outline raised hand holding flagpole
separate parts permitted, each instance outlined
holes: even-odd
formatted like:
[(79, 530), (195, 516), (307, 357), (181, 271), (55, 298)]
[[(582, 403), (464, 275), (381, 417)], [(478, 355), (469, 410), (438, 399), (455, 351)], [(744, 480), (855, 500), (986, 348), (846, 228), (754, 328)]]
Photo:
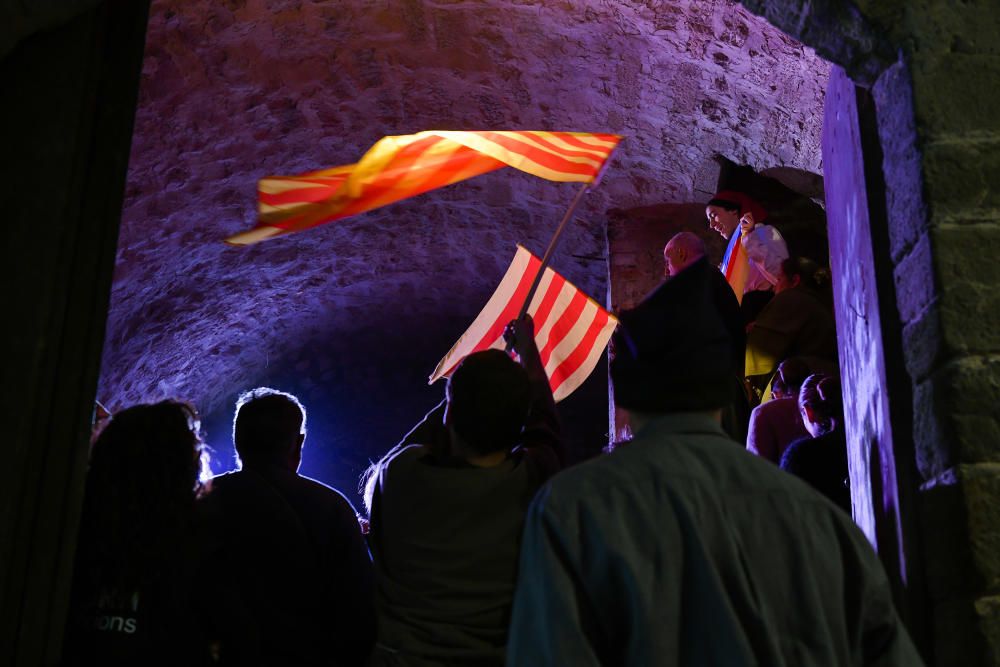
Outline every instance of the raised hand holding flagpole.
[(541, 260), (519, 245), (512, 262), (493, 295), (469, 327), (439, 362), (429, 379), (430, 383), (449, 376), (465, 356), (486, 349), (510, 349), (503, 334), (510, 322), (524, 323), (527, 317), (516, 318), (533, 278), (540, 273), (542, 278), (528, 313), (533, 320), (535, 342), (556, 401), (560, 401), (574, 391), (592, 372), (617, 324), (617, 319), (591, 298), (549, 267), (539, 272)]

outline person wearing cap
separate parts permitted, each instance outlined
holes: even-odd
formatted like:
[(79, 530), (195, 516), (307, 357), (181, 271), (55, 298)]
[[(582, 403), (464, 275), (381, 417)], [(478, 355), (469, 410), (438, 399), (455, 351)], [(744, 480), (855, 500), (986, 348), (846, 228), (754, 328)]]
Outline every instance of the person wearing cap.
[[(733, 440), (741, 444), (746, 443), (751, 409), (744, 383), (745, 371), (744, 366), (746, 342), (745, 324), (738, 300), (722, 274), (717, 271), (709, 271), (712, 299), (722, 317), (731, 341), (731, 353), (732, 369), (730, 383), (730, 401), (723, 409), (721, 421), (722, 427)], [(670, 279), (697, 262), (707, 262), (704, 242), (693, 233), (685, 231), (675, 234), (664, 247), (665, 276)]]
[[(786, 241), (775, 227), (763, 224), (768, 212), (756, 201), (744, 193), (731, 190), (725, 190), (717, 193), (705, 206), (709, 227), (729, 241), (721, 269), (740, 299), (748, 323), (755, 319), (755, 315), (768, 301), (778, 280), (781, 262), (789, 256)], [(747, 266), (735, 266), (744, 261)], [(740, 252), (739, 245), (746, 253)]]
[(509, 666), (590, 665), (922, 665), (921, 659), (894, 609), (888, 580), (875, 552), (850, 517), (799, 479), (733, 445), (718, 426), (719, 408), (727, 398), (730, 344), (725, 325), (710, 298), (710, 265), (699, 261), (666, 282), (634, 310), (622, 313), (610, 368), (617, 403), (629, 416), (635, 438), (606, 456), (585, 462), (556, 475), (537, 493), (526, 518), (506, 659)]

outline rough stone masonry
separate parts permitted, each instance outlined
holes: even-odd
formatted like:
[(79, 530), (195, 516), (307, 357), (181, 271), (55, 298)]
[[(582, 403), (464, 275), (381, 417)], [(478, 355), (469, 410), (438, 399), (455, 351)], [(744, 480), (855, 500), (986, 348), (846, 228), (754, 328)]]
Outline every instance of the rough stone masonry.
[[(565, 3), (494, 0), (479, 3), (259, 0), (222, 2), (165, 0), (153, 2), (98, 398), (114, 408), (167, 395), (191, 398), (207, 415), (208, 439), (219, 451), (219, 466), (228, 467), (226, 420), (237, 390), (272, 382), (299, 394), (310, 409), (314, 430), (305, 455), (307, 471), (350, 491), (367, 460), (382, 453), (441, 396), (441, 387), (426, 388), (427, 374), (486, 302), (519, 242), (540, 254), (576, 188), (505, 170), (342, 222), (247, 248), (228, 248), (220, 240), (254, 224), (257, 178), (353, 162), (381, 136), (431, 129), (543, 129), (617, 132), (625, 137), (599, 188), (588, 196), (554, 260), (554, 267), (599, 301), (606, 300), (605, 210), (697, 200), (695, 178), (717, 154), (758, 169), (784, 167), (820, 173), (819, 137), (827, 64), (794, 40), (728, 0), (647, 3), (590, 1)], [(583, 450), (596, 451), (606, 439), (606, 386), (600, 368), (589, 384), (563, 404), (567, 423)]]

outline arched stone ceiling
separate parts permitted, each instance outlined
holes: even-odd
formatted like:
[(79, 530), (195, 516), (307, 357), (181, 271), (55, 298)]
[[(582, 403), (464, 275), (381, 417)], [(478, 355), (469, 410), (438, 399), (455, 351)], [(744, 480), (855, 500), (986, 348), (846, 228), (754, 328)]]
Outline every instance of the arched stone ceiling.
[[(599, 189), (589, 195), (554, 260), (554, 266), (599, 301), (606, 296), (605, 210), (660, 203), (702, 201), (714, 186), (716, 153), (759, 170), (777, 167), (819, 173), (822, 99), (829, 66), (806, 48), (728, 0), (675, 0), (661, 2), (488, 0), (482, 2), (347, 0), (157, 0), (153, 1), (98, 398), (116, 408), (169, 395), (190, 398), (208, 415), (210, 441), (223, 450), (226, 418), (237, 390), (272, 382), (299, 393), (313, 413), (307, 470), (348, 488), (367, 459), (379, 455), (442, 395), (440, 387), (426, 388), (426, 376), (487, 300), (519, 242), (540, 254), (575, 188), (504, 170), (341, 222), (246, 248), (227, 247), (221, 239), (254, 224), (257, 178), (353, 162), (380, 136), (430, 129), (540, 129), (619, 132), (625, 138)], [(598, 374), (591, 386), (566, 402), (575, 437), (599, 441), (606, 429), (603, 378)]]

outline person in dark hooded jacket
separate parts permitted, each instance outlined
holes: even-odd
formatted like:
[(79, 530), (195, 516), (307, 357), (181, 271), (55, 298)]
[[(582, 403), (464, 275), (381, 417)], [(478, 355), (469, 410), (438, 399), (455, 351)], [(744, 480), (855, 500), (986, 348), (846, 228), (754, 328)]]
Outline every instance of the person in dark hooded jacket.
[(710, 298), (709, 265), (699, 262), (665, 283), (635, 310), (621, 314), (611, 367), (616, 403), (628, 413), (635, 438), (604, 457), (583, 463), (556, 475), (535, 497), (526, 520), (507, 654), (508, 666), (674, 665), (781, 666), (816, 665), (918, 665), (923, 664), (893, 605), (889, 584), (875, 552), (850, 517), (800, 480), (735, 446), (719, 427), (719, 408), (727, 401), (726, 381), (731, 368), (729, 336)]

